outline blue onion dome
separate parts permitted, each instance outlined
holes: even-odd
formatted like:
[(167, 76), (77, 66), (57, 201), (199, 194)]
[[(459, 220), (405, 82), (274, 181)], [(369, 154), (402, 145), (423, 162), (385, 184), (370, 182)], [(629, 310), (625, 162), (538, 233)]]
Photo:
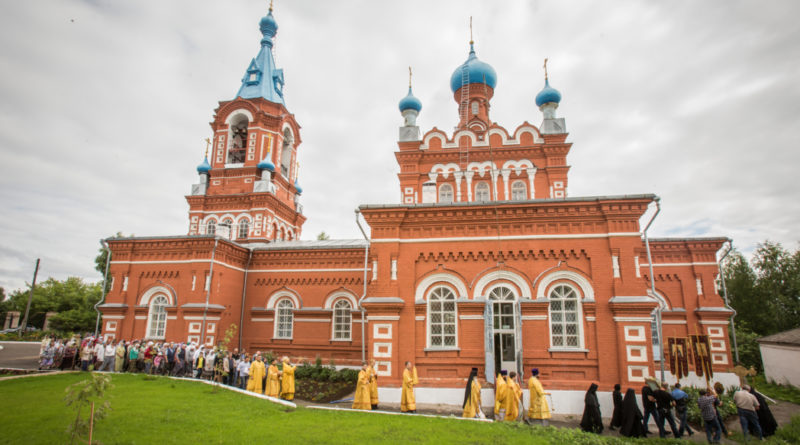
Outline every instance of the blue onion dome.
[(275, 172), (275, 165), (267, 158), (269, 157), (266, 157), (263, 159), (257, 164), (257, 168), (261, 170), (267, 170), (271, 172)]
[(466, 65), (468, 75), (467, 84), (476, 83), (483, 83), (494, 89), (496, 85), (497, 77), (495, 70), (488, 64), (479, 60), (476, 55), (473, 44), (471, 41), (469, 56), (467, 60), (454, 71), (451, 77), (451, 91), (455, 92), (462, 87), (463, 75), (463, 70)]
[(296, 180), (294, 184), (294, 186), (296, 189), (296, 193), (298, 194), (302, 194), (303, 190), (300, 186), (297, 180)]
[(418, 113), (422, 107), (421, 101), (412, 94), (412, 89), (413, 88), (409, 87), (407, 96), (404, 97), (399, 103), (399, 110), (402, 112), (406, 110), (411, 109), (416, 110)]
[(210, 165), (207, 157), (205, 157), (203, 162), (197, 166), (197, 172), (201, 174), (203, 173), (207, 173), (211, 170), (211, 166)]
[(544, 88), (536, 95), (535, 100), (537, 107), (540, 107), (544, 104), (553, 102), (557, 104), (560, 103), (562, 97), (560, 92), (549, 85), (549, 81), (546, 77)]
[(271, 7), (267, 15), (261, 18), (259, 26), (262, 33), (266, 37), (271, 38), (275, 36), (277, 32), (278, 27), (277, 23), (272, 14), (272, 10)]

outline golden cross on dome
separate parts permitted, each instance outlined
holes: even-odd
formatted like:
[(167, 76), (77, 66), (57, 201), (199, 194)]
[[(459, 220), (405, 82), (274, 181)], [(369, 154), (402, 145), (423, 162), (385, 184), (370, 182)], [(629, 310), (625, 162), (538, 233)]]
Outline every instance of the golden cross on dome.
[(548, 58), (545, 58), (544, 60), (544, 64), (543, 66), (545, 74), (545, 78), (546, 80), (548, 79), (547, 66)]
[(473, 35), (472, 16), (470, 16), (469, 28), (470, 30), (470, 44), (474, 44)]
[(410, 65), (409, 67), (409, 88), (411, 88), (412, 84), (412, 69)]
[(205, 156), (206, 158), (208, 157), (208, 153), (211, 142), (210, 138), (205, 138), (206, 146)]
[(270, 0), (269, 11), (272, 12), (273, 8), (273, 0)]

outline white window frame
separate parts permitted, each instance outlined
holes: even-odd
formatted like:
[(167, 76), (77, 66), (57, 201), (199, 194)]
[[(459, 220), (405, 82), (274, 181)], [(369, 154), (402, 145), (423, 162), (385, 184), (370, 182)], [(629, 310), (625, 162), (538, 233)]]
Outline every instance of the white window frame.
[[(548, 296), (548, 324), (551, 348), (555, 349), (572, 350), (584, 350), (583, 318), (581, 296), (578, 286), (573, 285), (569, 283), (559, 282), (554, 285), (549, 291)], [(577, 332), (578, 341), (578, 345), (568, 345), (566, 332), (568, 323), (565, 319), (567, 312), (564, 308), (563, 302), (568, 301), (566, 298), (554, 298), (554, 292), (562, 287), (566, 288), (572, 292), (575, 297), (576, 307), (575, 311), (576, 317), (575, 323)], [(555, 345), (554, 341), (553, 326), (553, 301), (562, 301), (562, 319), (559, 323), (563, 326), (562, 336), (564, 341), (563, 345)]]
[[(237, 224), (237, 239), (249, 239), (250, 222), (248, 218), (241, 218)], [(243, 234), (243, 227), (244, 229), (244, 237)]]
[[(456, 291), (448, 286), (442, 285), (435, 285), (428, 293), (426, 300), (427, 348), (439, 350), (447, 350), (458, 349), (459, 340), (458, 331), (458, 318), (457, 295)], [(439, 312), (442, 316), (441, 327), (442, 325), (441, 333), (435, 335), (441, 338), (441, 345), (433, 345), (433, 339), (434, 337), (432, 324), (433, 320), (433, 315), (431, 311), (431, 305), (435, 295), (439, 295), (442, 291), (447, 291), (452, 298), (451, 300), (443, 298), (436, 301), (441, 301), (443, 306), (445, 301), (452, 301), (453, 305), (452, 318), (452, 322), (448, 322), (444, 321), (444, 316), (450, 311), (446, 311), (442, 308)], [(445, 326), (450, 324), (454, 326), (454, 334), (444, 334)], [(454, 345), (445, 345), (445, 338), (450, 335), (454, 335)]]
[(474, 116), (479, 114), (479, 105), (478, 101), (472, 101), (471, 104), (471, 114)]
[[(528, 199), (527, 184), (522, 180), (517, 180), (511, 183), (511, 201), (522, 201)], [(515, 196), (515, 192), (517, 193), (521, 192), (521, 196)]]
[[(289, 298), (283, 298), (275, 303), (274, 330), (274, 339), (293, 339), (293, 312), (295, 308), (294, 302)], [(287, 329), (280, 329), (283, 322), (281, 319), (284, 316), (281, 312), (288, 310), (288, 315), (285, 315), (288, 319), (288, 335), (280, 335), (286, 333)], [(289, 303), (287, 305), (283, 303)]]
[[(332, 340), (337, 341), (350, 341), (352, 338), (352, 311), (353, 307), (350, 301), (344, 297), (336, 300), (332, 306), (333, 310), (332, 319)], [(339, 322), (340, 312), (342, 317), (346, 319), (346, 321)]]
[[(151, 298), (149, 305), (147, 324), (147, 339), (164, 339), (165, 337), (167, 324), (167, 313), (166, 308), (169, 304), (169, 299), (166, 295), (158, 294)], [(158, 327), (159, 319), (164, 322), (160, 333), (158, 331)], [(156, 313), (156, 308), (161, 307), (161, 311)], [(156, 304), (163, 302), (163, 304)], [(160, 319), (155, 318), (156, 316)]]
[(438, 199), (438, 203), (453, 203), (454, 197), (453, 188), (451, 184), (446, 183), (439, 186)]
[[(488, 182), (482, 181), (475, 184), (475, 202), (487, 202), (491, 201), (491, 187)], [(483, 189), (485, 186), (485, 195), (486, 193), (485, 199), (481, 199), (479, 192), (483, 193)]]
[(205, 234), (210, 235), (215, 235), (216, 233), (216, 229), (217, 223), (216, 219), (213, 219), (213, 218), (206, 221), (205, 226)]

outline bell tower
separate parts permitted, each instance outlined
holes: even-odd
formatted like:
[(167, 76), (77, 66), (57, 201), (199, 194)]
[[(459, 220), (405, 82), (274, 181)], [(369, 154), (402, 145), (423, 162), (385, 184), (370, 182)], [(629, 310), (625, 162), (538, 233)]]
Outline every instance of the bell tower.
[(297, 153), (301, 140), (299, 131), (300, 127), (286, 107), (283, 94), (284, 78), (283, 70), (276, 67), (273, 55), (274, 41), (278, 27), (270, 7), (268, 14), (260, 20), (259, 27), (262, 34), (260, 52), (248, 65), (234, 100), (220, 101), (211, 124), (213, 136), (207, 140), (206, 156), (197, 169), (199, 180), (186, 198), (189, 204), (189, 235), (215, 234), (240, 242), (287, 240), (298, 239), (305, 219), (300, 202), (302, 191), (298, 181)]

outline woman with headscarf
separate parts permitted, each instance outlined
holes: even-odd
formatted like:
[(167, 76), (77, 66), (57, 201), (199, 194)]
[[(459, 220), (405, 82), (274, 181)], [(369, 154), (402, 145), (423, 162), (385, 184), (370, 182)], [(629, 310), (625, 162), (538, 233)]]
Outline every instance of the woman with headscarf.
[(765, 398), (762, 394), (755, 390), (755, 388), (751, 386), (749, 392), (755, 396), (759, 404), (759, 406), (756, 412), (757, 414), (759, 424), (761, 428), (763, 437), (773, 436), (778, 426)]
[(530, 403), (528, 414), (529, 419), (536, 421), (543, 426), (547, 426), (551, 417), (551, 415), (546, 398), (546, 394), (543, 390), (541, 383), (538, 378), (539, 372), (538, 368), (532, 368), (532, 377), (528, 380), (528, 384)]
[(628, 388), (621, 404), (620, 421), (620, 435), (627, 437), (645, 437), (645, 429), (643, 423), (643, 416), (636, 400), (636, 393), (634, 389)]
[(602, 420), (599, 403), (596, 392), (598, 388), (598, 384), (592, 383), (585, 396), (585, 407), (580, 426), (583, 431), (600, 434), (603, 430)]
[(622, 407), (623, 397), (621, 393), (621, 388), (620, 384), (614, 384), (614, 390), (612, 394), (613, 405), (614, 407), (611, 422), (609, 428), (612, 432), (615, 428), (621, 427), (621, 411)]
[(474, 418), (479, 417), (480, 405), (480, 396), (481, 386), (477, 379), (478, 368), (472, 368), (466, 385), (465, 392), (464, 401), (462, 405), (463, 411), (462, 417), (467, 418)]

